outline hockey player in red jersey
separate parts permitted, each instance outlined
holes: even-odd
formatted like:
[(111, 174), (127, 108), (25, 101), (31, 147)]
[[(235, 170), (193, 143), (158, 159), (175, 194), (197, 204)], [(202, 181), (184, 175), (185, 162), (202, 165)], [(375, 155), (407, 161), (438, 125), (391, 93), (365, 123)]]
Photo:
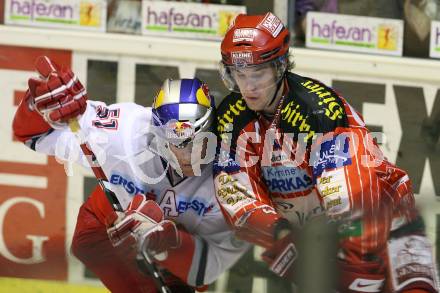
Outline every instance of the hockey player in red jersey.
[[(166, 80), (156, 97), (152, 108), (129, 103), (106, 105), (102, 102), (88, 101), (85, 89), (71, 70), (64, 68), (55, 68), (46, 80), (29, 78), (29, 87), (15, 115), (13, 129), (15, 136), (34, 151), (73, 158), (79, 163), (87, 159), (82, 155), (75, 137), (66, 125), (70, 119), (78, 119), (81, 131), (98, 160), (108, 180), (109, 188), (114, 192), (124, 211), (116, 213), (101, 189), (97, 187), (80, 209), (72, 242), (72, 252), (113, 292), (158, 292), (152, 279), (139, 271), (134, 258), (137, 253), (147, 253), (159, 267), (164, 275), (166, 284), (173, 292), (193, 292), (195, 288), (202, 289), (217, 279), (219, 275), (233, 265), (246, 250), (249, 245), (235, 239), (224, 219), (214, 195), (214, 184), (212, 178), (212, 161), (205, 160), (208, 140), (202, 133), (211, 130), (215, 106), (206, 85), (197, 79)], [(59, 155), (56, 150), (64, 150)]]
[(431, 246), (424, 233), (423, 222), (414, 207), (414, 198), (410, 180), (405, 172), (386, 160), (372, 138), (362, 118), (347, 101), (330, 88), (319, 81), (289, 72), (293, 65), (289, 60), (289, 33), (278, 17), (271, 13), (263, 15), (238, 15), (221, 43), (220, 73), (225, 84), (231, 91), (218, 107), (217, 120), (220, 143), (215, 164), (215, 183), (218, 200), (228, 221), (242, 238), (266, 248), (262, 256), (272, 271), (281, 276), (290, 276), (295, 259), (301, 252), (296, 249), (295, 238), (301, 236), (292, 232), (292, 226), (301, 227), (305, 220), (323, 214), (333, 221), (341, 221), (348, 229), (341, 231), (337, 260), (340, 276), (338, 292), (438, 292), (437, 273)]

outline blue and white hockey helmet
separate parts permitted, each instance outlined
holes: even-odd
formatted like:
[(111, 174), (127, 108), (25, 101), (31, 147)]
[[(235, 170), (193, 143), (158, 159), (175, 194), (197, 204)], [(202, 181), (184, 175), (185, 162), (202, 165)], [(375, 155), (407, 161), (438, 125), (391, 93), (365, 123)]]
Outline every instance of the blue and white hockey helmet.
[(156, 132), (161, 138), (178, 147), (183, 148), (196, 137), (198, 133), (210, 131), (213, 123), (215, 106), (213, 98), (210, 95), (207, 85), (195, 77), (194, 79), (178, 79), (176, 80), (166, 79), (154, 100), (152, 109), (153, 119), (153, 125), (155, 125), (158, 131)]

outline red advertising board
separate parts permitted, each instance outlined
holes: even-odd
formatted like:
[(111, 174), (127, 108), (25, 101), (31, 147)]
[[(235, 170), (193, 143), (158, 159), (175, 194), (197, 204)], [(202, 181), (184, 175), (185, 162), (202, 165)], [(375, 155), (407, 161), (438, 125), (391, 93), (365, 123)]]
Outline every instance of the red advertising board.
[[(0, 184), (0, 276), (30, 278), (58, 280), (67, 280), (66, 234), (66, 210), (67, 178), (62, 165), (52, 158), (48, 158), (47, 163), (35, 162), (24, 162), (12, 156), (8, 157), (2, 156), (0, 163), (0, 176), (10, 178), (10, 182), (3, 180)], [(0, 72), (6, 74), (21, 71), (32, 71), (35, 58), (40, 55), (47, 55), (57, 62), (71, 66), (71, 51), (4, 46), (0, 46)], [(1, 96), (2, 107), (10, 107), (12, 111), (19, 101), (19, 93), (23, 92), (26, 88), (14, 88), (11, 95)], [(8, 144), (13, 145), (13, 135), (5, 135), (12, 124), (12, 119), (2, 118), (2, 130), (0, 134), (2, 145)], [(2, 147), (2, 152), (12, 152), (7, 148)], [(32, 152), (32, 150), (23, 148), (23, 152)], [(33, 187), (32, 182), (41, 182)], [(21, 180), (28, 182), (22, 185)]]
[(4, 22), (4, 4), (5, 6), (4, 0), (0, 0), (0, 24), (3, 24)]

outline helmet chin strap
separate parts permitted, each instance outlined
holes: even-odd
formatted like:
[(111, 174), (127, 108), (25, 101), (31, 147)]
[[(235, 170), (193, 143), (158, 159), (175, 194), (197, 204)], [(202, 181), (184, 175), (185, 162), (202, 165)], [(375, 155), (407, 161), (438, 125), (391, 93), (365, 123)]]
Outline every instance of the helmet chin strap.
[(272, 106), (275, 101), (282, 84), (284, 82), (285, 74), (287, 73), (283, 73), (283, 74), (282, 78), (278, 81), (276, 90), (270, 102), (267, 106), (268, 107)]

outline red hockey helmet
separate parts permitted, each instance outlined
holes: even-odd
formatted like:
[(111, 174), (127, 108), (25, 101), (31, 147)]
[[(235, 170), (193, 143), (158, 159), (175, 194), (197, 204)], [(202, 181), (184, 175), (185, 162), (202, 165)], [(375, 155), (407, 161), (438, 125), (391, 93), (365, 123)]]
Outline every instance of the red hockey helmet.
[(279, 18), (270, 12), (263, 15), (249, 15), (241, 14), (237, 16), (226, 34), (221, 44), (221, 48), (222, 60), (220, 66), (220, 72), (227, 87), (231, 90), (238, 90), (237, 85), (231, 73), (234, 69), (265, 64), (272, 62), (281, 68), (276, 68), (282, 76), (287, 66), (287, 55), (289, 48), (290, 35), (288, 30)]

